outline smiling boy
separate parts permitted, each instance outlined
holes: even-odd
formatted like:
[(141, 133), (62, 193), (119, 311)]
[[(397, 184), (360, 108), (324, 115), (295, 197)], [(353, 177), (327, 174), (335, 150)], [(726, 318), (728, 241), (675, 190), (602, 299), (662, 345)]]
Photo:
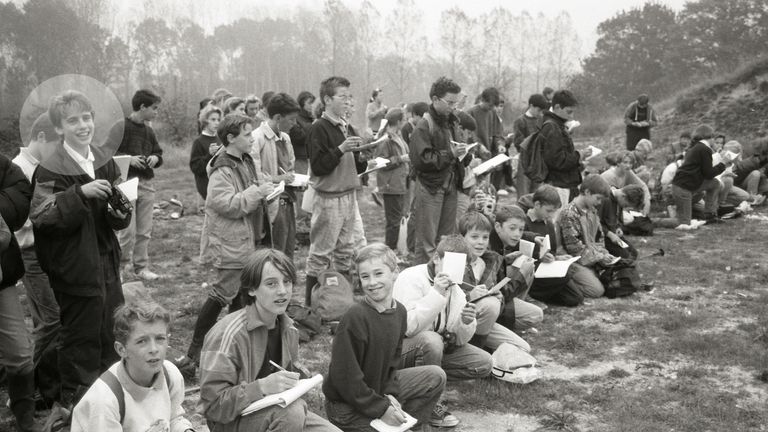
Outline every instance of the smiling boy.
[(311, 431), (315, 432), (338, 431), (336, 427), (310, 411), (304, 399), (298, 399), (284, 408), (274, 405), (242, 417), (241, 411), (252, 403), (268, 395), (279, 393), (294, 387), (300, 377), (296, 363), (298, 359), (298, 331), (286, 313), (293, 286), (296, 282), (296, 270), (292, 261), (283, 253), (275, 249), (265, 248), (249, 254), (241, 275), (242, 292), (246, 299), (246, 307), (225, 317), (212, 328), (205, 339), (201, 360), (200, 397), (197, 410), (204, 415), (212, 432)]
[(345, 431), (374, 431), (369, 425), (372, 419), (378, 418), (392, 426), (398, 426), (405, 422), (402, 410), (413, 416), (422, 424), (429, 422), (434, 408), (445, 386), (446, 374), (438, 365), (428, 365), (400, 369), (402, 347), (407, 328), (407, 313), (405, 307), (392, 298), (393, 285), (398, 275), (397, 258), (394, 252), (384, 244), (374, 243), (361, 249), (355, 258), (358, 279), (365, 297), (362, 302), (354, 304), (341, 320), (334, 338), (328, 377), (322, 389), (326, 397), (326, 411), (331, 422)]
[(185, 392), (183, 377), (176, 367), (165, 359), (168, 343), (170, 316), (167, 310), (155, 303), (125, 304), (116, 310), (114, 318), (115, 349), (122, 359), (110, 367), (91, 387), (74, 409), (71, 432), (99, 431), (104, 432), (177, 432), (194, 431), (190, 423), (184, 416), (183, 404)]

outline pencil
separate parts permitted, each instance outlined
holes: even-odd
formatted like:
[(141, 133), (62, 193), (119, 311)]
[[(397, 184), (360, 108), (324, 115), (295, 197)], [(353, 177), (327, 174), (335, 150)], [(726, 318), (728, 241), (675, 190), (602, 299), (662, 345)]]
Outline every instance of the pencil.
[(286, 369), (282, 367), (278, 364), (271, 360), (269, 360), (269, 364), (281, 371), (286, 371)]

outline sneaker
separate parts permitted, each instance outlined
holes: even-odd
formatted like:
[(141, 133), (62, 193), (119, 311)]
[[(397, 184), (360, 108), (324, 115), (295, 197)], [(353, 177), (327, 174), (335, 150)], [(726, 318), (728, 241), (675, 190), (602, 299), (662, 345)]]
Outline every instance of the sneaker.
[(698, 228), (698, 226), (692, 224), (690, 225), (685, 224), (681, 224), (676, 227), (675, 226), (675, 230), (679, 230), (686, 231)]
[(692, 228), (692, 229), (696, 229), (702, 226), (706, 225), (706, 221), (696, 219), (692, 219), (690, 224)]
[(429, 424), (434, 427), (449, 428), (457, 426), (460, 422), (458, 418), (446, 410), (445, 406), (438, 402), (433, 410), (430, 417)]
[(157, 274), (150, 271), (146, 268), (144, 268), (135, 274), (142, 280), (150, 281), (155, 280), (160, 278), (160, 275)]
[(766, 198), (766, 196), (764, 195), (755, 195), (753, 198), (751, 205), (756, 207), (761, 205), (765, 202)]
[(508, 191), (504, 189), (501, 189), (497, 191), (497, 195), (500, 196), (508, 196), (509, 194), (509, 192)]

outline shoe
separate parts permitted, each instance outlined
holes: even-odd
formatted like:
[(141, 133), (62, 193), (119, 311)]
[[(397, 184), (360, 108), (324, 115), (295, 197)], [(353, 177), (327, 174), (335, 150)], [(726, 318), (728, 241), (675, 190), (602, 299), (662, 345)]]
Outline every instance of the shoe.
[(437, 403), (431, 414), (429, 422), (430, 426), (436, 427), (449, 428), (457, 426), (460, 422), (458, 418), (446, 410), (445, 406), (440, 403)]
[(135, 274), (140, 278), (140, 279), (148, 281), (156, 280), (160, 278), (160, 275), (157, 274), (150, 271), (146, 268), (144, 268)]
[(724, 221), (721, 217), (712, 215), (706, 217), (704, 221), (706, 225), (717, 224), (725, 223), (724, 222)]
[(764, 195), (755, 195), (751, 203), (752, 206), (756, 207), (761, 205), (765, 202), (766, 198), (766, 196)]
[(509, 192), (508, 191), (504, 189), (501, 189), (497, 191), (497, 195), (500, 196), (508, 196), (509, 194)]
[(542, 311), (548, 309), (548, 306), (544, 303), (532, 298), (533, 297), (527, 296), (525, 300), (524, 301), (540, 308)]
[(702, 226), (706, 225), (706, 221), (696, 219), (692, 219), (690, 224), (692, 228), (692, 229), (696, 229)]

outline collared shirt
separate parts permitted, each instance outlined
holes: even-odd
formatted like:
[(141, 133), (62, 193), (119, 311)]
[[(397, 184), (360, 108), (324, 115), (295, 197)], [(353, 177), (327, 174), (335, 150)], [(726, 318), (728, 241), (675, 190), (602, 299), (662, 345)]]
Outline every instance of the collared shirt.
[(396, 301), (392, 297), (390, 307), (385, 307), (374, 302), (370, 300), (368, 296), (364, 296), (364, 300), (366, 303), (380, 314), (396, 310)]
[(336, 126), (340, 128), (340, 130), (344, 133), (345, 137), (348, 136), (348, 132), (346, 123), (343, 119), (336, 117), (331, 114), (327, 110), (323, 112), (321, 117), (327, 120)]
[(534, 209), (529, 209), (526, 214), (530, 218), (531, 222), (535, 222), (541, 220), (543, 221), (543, 219), (538, 218), (533, 210)]
[(475, 278), (475, 280), (481, 280), (486, 267), (485, 263), (482, 258), (477, 257), (471, 264), (472, 271)]
[(87, 157), (83, 157), (80, 153), (73, 149), (68, 143), (64, 142), (63, 146), (65, 150), (68, 154), (90, 177), (95, 179), (95, 174), (94, 163), (95, 159), (89, 145), (88, 149)]

